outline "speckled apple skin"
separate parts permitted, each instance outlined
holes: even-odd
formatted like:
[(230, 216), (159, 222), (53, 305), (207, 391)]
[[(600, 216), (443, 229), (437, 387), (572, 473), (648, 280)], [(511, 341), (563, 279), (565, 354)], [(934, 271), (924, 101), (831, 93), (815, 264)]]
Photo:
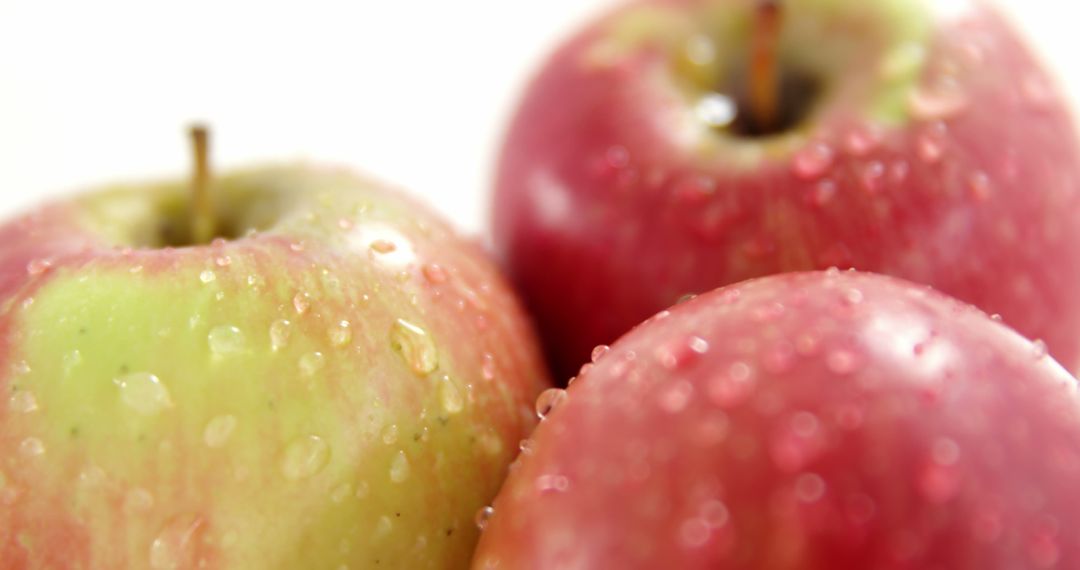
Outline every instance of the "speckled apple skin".
[(917, 285), (873, 274), (812, 272), (767, 277), (710, 292), (658, 314), (610, 347), (568, 388), (566, 397), (539, 425), (495, 502), (472, 567), (478, 570), (602, 569), (763, 570), (909, 569), (997, 570), (1080, 567), (1080, 490), (1080, 404), (1076, 381), (1046, 354), (1045, 346), (1033, 343), (973, 307)]
[(530, 328), (512, 292), (481, 250), (424, 208), (383, 185), (339, 170), (297, 164), (225, 175), (215, 182), (216, 199), (229, 224), (259, 230), (231, 241), (183, 248), (141, 248), (157, 231), (163, 213), (183, 208), (187, 186), (179, 183), (112, 188), (48, 206), (0, 226), (0, 565), (4, 570), (300, 568), (460, 568), (469, 561), (477, 536), (473, 515), (494, 496), (522, 437), (533, 427), (532, 400), (548, 382)]
[[(864, 57), (825, 79), (830, 90), (800, 128), (763, 142), (712, 133), (696, 116), (684, 86), (690, 74), (677, 61), (698, 34), (720, 34), (697, 26), (706, 11), (750, 4), (736, 1), (674, 0), (626, 4), (590, 25), (555, 52), (526, 91), (507, 134), (498, 169), (493, 209), (495, 247), (535, 317), (559, 381), (574, 375), (595, 345), (612, 342), (636, 323), (687, 295), (767, 274), (839, 267), (889, 274), (924, 283), (997, 314), (1027, 337), (1042, 339), (1068, 369), (1080, 368), (1080, 151), (1074, 121), (1053, 82), (1007, 21), (978, 1), (962, 14), (918, 13), (926, 3), (789, 1), (809, 14), (825, 10), (812, 5), (850, 6), (848, 17), (820, 16), (824, 32), (789, 51), (797, 56), (816, 53), (832, 39), (848, 36)], [(926, 36), (888, 52), (874, 42), (875, 9), (902, 3), (913, 19), (929, 19)], [(874, 117), (870, 107), (897, 94), (909, 104), (887, 117)], [(887, 84), (882, 74), (905, 73), (909, 51), (925, 54), (913, 75)], [(889, 93), (866, 96), (861, 80)], [(719, 48), (714, 58), (724, 61), (740, 57)], [(802, 13), (791, 26), (814, 20)]]

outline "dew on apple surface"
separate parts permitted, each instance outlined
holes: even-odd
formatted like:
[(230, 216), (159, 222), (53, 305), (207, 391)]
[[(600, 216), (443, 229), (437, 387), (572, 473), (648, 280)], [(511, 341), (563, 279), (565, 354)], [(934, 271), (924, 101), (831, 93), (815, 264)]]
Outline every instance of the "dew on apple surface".
[(124, 510), (130, 513), (144, 513), (148, 511), (153, 507), (154, 499), (152, 493), (145, 488), (137, 487), (129, 490), (125, 495), (124, 500)]
[(934, 85), (925, 85), (917, 87), (909, 93), (908, 102), (908, 108), (913, 117), (922, 121), (933, 121), (953, 118), (965, 110), (969, 104), (967, 96), (951, 81), (941, 81)]
[(436, 369), (438, 365), (438, 353), (431, 335), (423, 328), (403, 318), (397, 318), (392, 326), (390, 334), (390, 341), (393, 348), (416, 375), (421, 376), (427, 375)]
[(319, 472), (328, 464), (330, 457), (330, 447), (323, 439), (315, 435), (306, 435), (295, 439), (285, 448), (280, 467), (285, 478), (291, 481), (295, 481), (308, 478)]
[(19, 453), (25, 457), (34, 457), (43, 455), (46, 451), (44, 443), (41, 439), (34, 437), (27, 437), (20, 442), (19, 447)]
[(231, 437), (238, 423), (237, 418), (230, 414), (225, 414), (216, 416), (210, 420), (204, 428), (203, 437), (204, 442), (208, 447), (217, 448), (224, 446)]
[(287, 346), (291, 332), (290, 328), (291, 322), (286, 319), (277, 319), (271, 325), (269, 329), (269, 333), (271, 348), (274, 352), (278, 352)]
[(208, 284), (216, 280), (216, 275), (214, 271), (208, 269), (203, 271), (199, 275), (199, 280), (204, 284)]
[(351, 323), (347, 320), (341, 320), (330, 327), (328, 335), (331, 345), (335, 347), (342, 347), (348, 344), (352, 339)]
[(496, 365), (494, 355), (490, 353), (486, 353), (482, 356), (481, 371), (481, 375), (484, 380), (490, 381), (494, 379), (496, 375)]
[(53, 265), (53, 261), (46, 259), (36, 259), (29, 261), (26, 268), (28, 275), (35, 276), (43, 274), (49, 271)]
[(150, 569), (155, 570), (178, 570), (182, 568), (191, 566), (191, 553), (192, 543), (203, 524), (202, 518), (194, 515), (182, 515), (170, 519), (151, 543), (148, 554)]
[(411, 467), (408, 459), (403, 450), (400, 450), (394, 457), (391, 462), (389, 473), (390, 480), (395, 483), (401, 483), (407, 480), (410, 475)]
[(393, 528), (393, 523), (389, 516), (383, 515), (378, 521), (374, 530), (371, 535), (371, 540), (373, 541), (380, 540), (390, 534)]
[(605, 355), (609, 352), (610, 348), (608, 345), (598, 345), (592, 350), (591, 355), (591, 362), (596, 363)]
[(38, 404), (35, 396), (30, 390), (20, 390), (13, 392), (9, 399), (9, 409), (14, 412), (19, 413), (28, 413), (38, 410)]
[(535, 408), (537, 417), (541, 420), (545, 419), (552, 412), (567, 399), (566, 390), (559, 388), (549, 388), (540, 393), (536, 401)]
[(342, 483), (333, 489), (330, 496), (332, 502), (337, 503), (342, 503), (353, 494), (352, 484), (347, 483)]
[(385, 445), (394, 445), (399, 439), (399, 427), (395, 424), (391, 424), (382, 429), (381, 439)]
[(299, 358), (298, 366), (302, 376), (307, 377), (312, 377), (325, 367), (325, 357), (323, 353), (315, 351), (306, 353)]
[(297, 292), (293, 298), (293, 307), (298, 315), (303, 315), (308, 311), (311, 305), (310, 295), (305, 292)]
[(207, 339), (210, 350), (214, 355), (221, 356), (225, 356), (244, 352), (247, 348), (247, 340), (245, 335), (238, 327), (231, 325), (221, 325), (212, 328), (207, 335)]
[(439, 382), (439, 386), (438, 391), (440, 403), (444, 411), (449, 414), (456, 414), (462, 411), (465, 403), (464, 398), (460, 390), (451, 378), (447, 375), (443, 375)]
[(364, 499), (369, 495), (370, 491), (370, 485), (365, 481), (361, 481), (356, 485), (356, 489), (354, 495), (358, 499)]
[(795, 175), (804, 180), (810, 181), (818, 179), (828, 173), (832, 167), (834, 158), (834, 150), (828, 145), (817, 141), (806, 146), (795, 153), (792, 164), (792, 168)]
[(947, 130), (947, 127), (942, 122), (936, 122), (931, 124), (921, 132), (916, 141), (916, 150), (917, 154), (922, 161), (929, 164), (934, 164), (940, 161), (945, 151), (944, 147)]
[(488, 522), (494, 514), (495, 511), (493, 507), (489, 506), (485, 506), (478, 510), (474, 518), (474, 521), (478, 529), (482, 531), (486, 527)]
[(429, 263), (424, 265), (421, 271), (426, 280), (430, 283), (435, 284), (442, 284), (448, 282), (449, 276), (445, 269), (438, 264), (434, 263)]
[(113, 381), (119, 388), (121, 401), (130, 408), (143, 415), (156, 415), (166, 408), (170, 408), (174, 405), (170, 394), (164, 383), (155, 375), (148, 372), (136, 372), (118, 378)]
[(78, 367), (82, 362), (82, 355), (79, 349), (75, 349), (65, 354), (62, 358), (62, 366), (65, 376), (70, 376), (76, 367)]

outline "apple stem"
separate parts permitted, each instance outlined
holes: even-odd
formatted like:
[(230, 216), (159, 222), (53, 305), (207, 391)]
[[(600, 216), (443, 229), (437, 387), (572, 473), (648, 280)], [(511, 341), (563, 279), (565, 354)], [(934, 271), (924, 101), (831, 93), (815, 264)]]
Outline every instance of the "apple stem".
[(779, 77), (777, 60), (782, 14), (782, 0), (758, 0), (753, 25), (751, 53), (751, 60), (749, 68), (749, 101), (751, 116), (756, 129), (761, 132), (770, 132), (775, 126), (778, 114)]
[(195, 244), (207, 243), (213, 239), (216, 227), (214, 208), (210, 193), (209, 136), (207, 127), (200, 125), (193, 125), (190, 129), (190, 139), (192, 144), (193, 164), (191, 183), (192, 211), (191, 225), (192, 239)]

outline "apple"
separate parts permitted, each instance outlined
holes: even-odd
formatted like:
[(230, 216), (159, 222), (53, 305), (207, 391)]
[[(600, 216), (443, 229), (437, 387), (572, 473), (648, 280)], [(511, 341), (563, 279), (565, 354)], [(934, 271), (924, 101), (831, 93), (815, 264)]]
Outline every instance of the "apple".
[(535, 422), (532, 401), (548, 382), (532, 333), (515, 296), (477, 245), (461, 237), (429, 210), (385, 186), (340, 169), (291, 164), (236, 172), (210, 183), (215, 214), (211, 244), (192, 239), (208, 219), (192, 212), (186, 183), (118, 186), (55, 203), (0, 226), (0, 390), (0, 565), (6, 570), (28, 569), (455, 568), (468, 564), (477, 538), (474, 513), (493, 498), (518, 447)]
[(480, 521), (486, 526), (472, 567), (476, 569), (782, 569), (789, 570), (1078, 568), (1080, 559), (1080, 402), (1076, 382), (1045, 350), (975, 308), (924, 287), (881, 275), (834, 271), (775, 275), (716, 290), (664, 311), (597, 354), (596, 361), (564, 391), (552, 389), (537, 400), (541, 421), (491, 508)]
[(1004, 17), (980, 2), (895, 0), (645, 0), (618, 6), (560, 47), (528, 88), (506, 136), (497, 173), (492, 232), (499, 255), (535, 317), (556, 371), (564, 379), (574, 373), (596, 344), (609, 343), (644, 318), (688, 295), (767, 274), (839, 267), (889, 274), (926, 284), (997, 314), (1026, 336), (1045, 340), (1051, 353), (1074, 372), (1080, 367), (1080, 148), (1073, 120), (1054, 84)]

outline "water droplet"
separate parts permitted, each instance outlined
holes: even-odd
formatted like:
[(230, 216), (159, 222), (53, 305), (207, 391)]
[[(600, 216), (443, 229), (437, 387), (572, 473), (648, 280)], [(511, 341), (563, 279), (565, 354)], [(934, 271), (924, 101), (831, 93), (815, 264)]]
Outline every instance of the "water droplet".
[(705, 95), (699, 99), (695, 107), (695, 113), (699, 120), (713, 128), (722, 128), (731, 124), (737, 116), (737, 106), (732, 98), (722, 94), (713, 92)]
[(40, 275), (49, 271), (53, 265), (52, 261), (45, 259), (33, 259), (27, 265), (27, 273), (32, 276)]
[(350, 322), (346, 320), (341, 320), (341, 321), (332, 326), (329, 331), (329, 339), (332, 345), (336, 347), (342, 347), (349, 343), (352, 339), (352, 332), (350, 326)]
[(138, 372), (123, 376), (114, 380), (120, 390), (121, 401), (130, 408), (143, 415), (155, 415), (165, 409), (173, 406), (170, 394), (164, 383), (156, 376), (147, 372)]
[(862, 189), (869, 194), (876, 194), (881, 191), (885, 177), (885, 165), (878, 161), (873, 161), (862, 168), (859, 177)]
[(943, 123), (938, 122), (932, 124), (917, 137), (916, 146), (916, 150), (919, 157), (926, 163), (931, 164), (938, 162), (944, 154), (944, 143), (947, 129)]
[(129, 490), (126, 494), (124, 500), (124, 509), (129, 512), (145, 512), (151, 509), (154, 503), (154, 498), (150, 491), (140, 487)]
[(289, 244), (290, 250), (294, 252), (301, 252), (306, 248), (302, 242), (296, 241), (298, 242), (293, 242)]
[(445, 374), (439, 382), (439, 396), (440, 402), (444, 411), (449, 414), (456, 414), (462, 411), (464, 407), (464, 399), (460, 390), (452, 380)]
[(296, 439), (286, 447), (281, 463), (281, 470), (286, 479), (295, 481), (311, 477), (324, 468), (330, 460), (330, 448), (319, 436), (309, 435)]
[(226, 267), (230, 265), (232, 261), (230, 256), (226, 255), (220, 255), (215, 258), (215, 264), (219, 267)]
[(274, 352), (278, 352), (287, 345), (291, 332), (290, 328), (291, 322), (285, 319), (278, 319), (273, 322), (270, 327), (269, 332), (271, 347)]
[(211, 352), (217, 355), (222, 356), (244, 352), (247, 347), (246, 339), (244, 334), (238, 327), (229, 325), (223, 325), (212, 328), (209, 332), (207, 338)]
[(816, 502), (822, 498), (826, 490), (826, 483), (819, 475), (812, 473), (804, 473), (797, 478), (795, 486), (795, 492), (796, 496), (800, 501), (808, 503)]
[(411, 468), (407, 457), (403, 451), (399, 451), (392, 460), (389, 475), (391, 481), (395, 483), (401, 483), (409, 478)]
[(331, 500), (335, 503), (342, 503), (353, 493), (352, 486), (348, 483), (342, 483), (333, 489), (331, 493)]
[(566, 492), (569, 488), (570, 483), (567, 477), (563, 475), (551, 474), (545, 474), (537, 477), (535, 482), (536, 490), (541, 493), (558, 492)]
[(320, 352), (310, 352), (301, 356), (298, 364), (301, 374), (305, 377), (312, 377), (325, 367), (325, 356)]
[(519, 449), (523, 455), (531, 455), (535, 449), (535, 445), (534, 440), (527, 438), (519, 441)]
[(295, 310), (298, 315), (303, 315), (309, 310), (311, 303), (309, 294), (305, 292), (299, 292), (294, 295), (293, 300), (293, 305)]
[(494, 357), (491, 353), (485, 353), (482, 358), (481, 371), (482, 378), (489, 381), (494, 379), (496, 375), (496, 365)]
[(844, 146), (846, 151), (850, 154), (857, 157), (861, 157), (866, 155), (873, 151), (881, 142), (881, 133), (879, 129), (869, 125), (855, 128), (848, 132), (844, 139)]
[(718, 500), (713, 500), (703, 503), (699, 509), (700, 518), (711, 528), (719, 528), (725, 526), (731, 517), (728, 509), (724, 503)]
[(43, 442), (41, 439), (33, 437), (27, 437), (20, 442), (19, 447), (19, 453), (26, 457), (36, 457), (44, 454), (46, 450)]
[(97, 487), (105, 481), (106, 475), (103, 469), (95, 465), (89, 465), (78, 474), (78, 484), (89, 488)]
[(365, 481), (361, 481), (357, 484), (354, 496), (358, 499), (363, 499), (367, 497), (370, 492), (370, 488), (369, 484)]
[(712, 531), (707, 523), (699, 517), (693, 517), (682, 522), (679, 534), (682, 545), (688, 548), (697, 548), (702, 546), (708, 542)]
[(38, 410), (38, 404), (36, 398), (33, 393), (27, 390), (21, 390), (13, 393), (9, 399), (9, 409), (14, 412), (19, 413), (28, 413)]
[(968, 98), (955, 82), (949, 81), (933, 86), (923, 86), (910, 91), (908, 99), (908, 110), (917, 120), (928, 121), (948, 119), (954, 117), (968, 107)]
[(960, 453), (960, 449), (958, 445), (954, 440), (947, 438), (939, 438), (933, 443), (931, 455), (934, 462), (940, 465), (947, 466), (953, 465), (958, 461)]
[(430, 373), (435, 370), (438, 364), (438, 354), (431, 336), (422, 328), (404, 319), (398, 318), (392, 328), (390, 338), (392, 347), (403, 358), (405, 362), (416, 375), (422, 376)]
[(393, 522), (389, 517), (384, 515), (385, 516), (381, 516), (371, 536), (371, 540), (380, 540), (391, 533), (393, 526)]
[(442, 284), (447, 282), (449, 278), (447, 272), (439, 265), (434, 263), (430, 263), (423, 266), (422, 273), (428, 282), (434, 284)]
[(591, 354), (591, 361), (594, 363), (598, 362), (610, 349), (610, 347), (606, 345), (597, 345), (593, 350)]
[(856, 354), (849, 350), (843, 349), (838, 349), (829, 353), (826, 358), (826, 364), (829, 369), (836, 374), (845, 375), (855, 372), (860, 367), (860, 363)]
[(479, 509), (474, 518), (475, 523), (478, 529), (483, 530), (485, 529), (489, 521), (494, 516), (494, 508), (490, 506), (486, 506), (480, 509)]
[(968, 187), (973, 198), (980, 202), (986, 201), (991, 196), (991, 181), (989, 177), (985, 172), (973, 172), (968, 178)]
[(722, 407), (728, 408), (739, 405), (747, 399), (754, 389), (753, 371), (749, 365), (740, 361), (732, 364), (725, 373), (721, 373), (710, 381), (708, 387), (708, 395), (713, 402)]
[(80, 350), (74, 350), (63, 355), (62, 364), (65, 375), (70, 375), (73, 371), (82, 361), (82, 356)]
[(394, 252), (397, 247), (395, 243), (386, 239), (376, 239), (371, 241), (369, 245), (370, 249), (379, 254), (386, 254)]
[(184, 568), (194, 567), (191, 552), (195, 538), (203, 523), (201, 518), (194, 516), (179, 516), (170, 520), (152, 542), (149, 551), (149, 562), (151, 570), (177, 570)]
[(1048, 352), (1048, 348), (1046, 343), (1042, 339), (1037, 339), (1032, 342), (1033, 354), (1036, 360), (1039, 360), (1047, 356)]
[(538, 396), (535, 406), (536, 414), (542, 421), (568, 398), (565, 390), (558, 388), (550, 388), (545, 390)]
[(814, 180), (826, 174), (832, 167), (834, 156), (832, 148), (822, 143), (813, 143), (798, 151), (795, 155), (792, 167), (795, 174), (800, 178), (806, 180)]
[(216, 280), (216, 274), (211, 270), (203, 270), (199, 275), (199, 280), (204, 284), (208, 284)]
[(399, 427), (395, 424), (390, 424), (382, 430), (381, 438), (384, 444), (391, 445), (395, 444), (398, 440), (399, 436)]
[(208, 447), (217, 448), (224, 446), (231, 437), (238, 423), (237, 418), (231, 415), (219, 415), (210, 420), (205, 427), (203, 437), (205, 443)]
[(662, 409), (669, 413), (678, 413), (684, 410), (690, 402), (693, 391), (693, 387), (687, 380), (681, 380), (671, 384), (660, 392), (660, 396), (659, 403)]

